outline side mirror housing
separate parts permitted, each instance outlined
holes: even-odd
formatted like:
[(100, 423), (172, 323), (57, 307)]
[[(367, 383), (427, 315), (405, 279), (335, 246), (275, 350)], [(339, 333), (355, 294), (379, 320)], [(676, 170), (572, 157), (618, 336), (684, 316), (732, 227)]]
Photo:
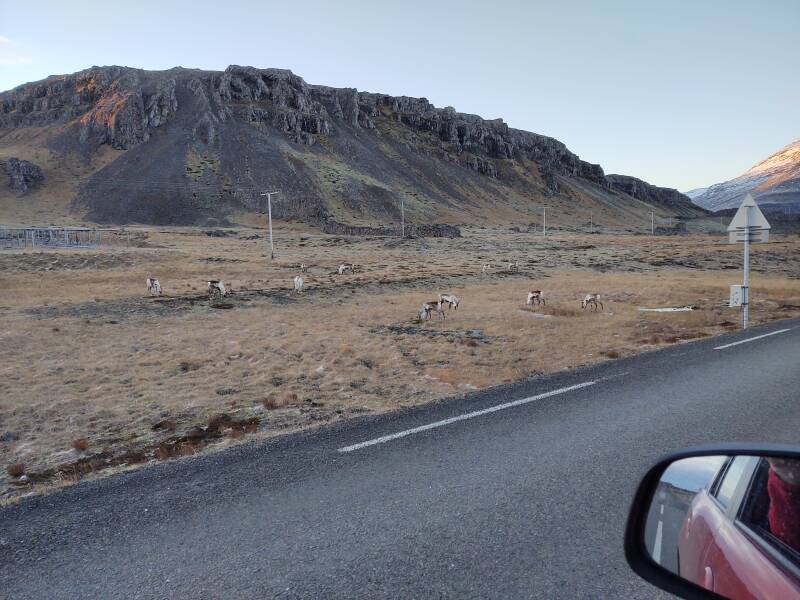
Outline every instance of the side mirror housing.
[(627, 562), (636, 573), (651, 583), (680, 597), (689, 599), (728, 598), (800, 598), (800, 447), (768, 444), (716, 444), (690, 448), (665, 456), (647, 472), (637, 488), (631, 507), (625, 533), (625, 553)]

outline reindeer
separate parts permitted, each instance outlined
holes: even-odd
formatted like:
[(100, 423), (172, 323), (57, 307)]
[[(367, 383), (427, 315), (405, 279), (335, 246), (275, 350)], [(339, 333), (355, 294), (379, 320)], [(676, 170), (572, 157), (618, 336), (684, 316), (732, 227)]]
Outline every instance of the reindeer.
[(306, 273), (308, 268), (306, 264), (304, 263), (300, 263), (299, 268), (299, 269), (301, 273)]
[(342, 263), (338, 268), (338, 275), (342, 275), (347, 272), (349, 272), (354, 275), (357, 269), (356, 265), (351, 263), (350, 264)]
[(148, 277), (146, 281), (147, 285), (147, 289), (151, 296), (156, 295), (161, 296), (162, 292), (161, 286), (159, 280), (156, 278)]
[(600, 300), (600, 293), (592, 293), (585, 296), (582, 302), (582, 309), (586, 309), (590, 303), (593, 305), (593, 310), (597, 310), (598, 304), (601, 310), (605, 310), (603, 304)]
[(207, 283), (207, 289), (209, 297), (212, 297), (216, 295), (219, 295), (223, 297), (227, 296), (229, 293), (224, 284), (221, 280), (209, 280)]
[(508, 262), (507, 265), (506, 270), (510, 272), (519, 272), (519, 266), (517, 261), (512, 261), (514, 262)]
[(539, 304), (546, 305), (546, 302), (542, 290), (530, 290), (527, 297), (526, 305), (532, 306), (535, 304)]
[(295, 276), (293, 280), (294, 286), (294, 291), (297, 293), (301, 293), (304, 287), (304, 278), (300, 276)]
[(460, 300), (457, 296), (450, 294), (439, 294), (439, 302), (443, 304), (446, 303), (448, 306), (448, 311), (454, 308), (457, 310), (460, 302)]
[(442, 320), (446, 318), (441, 301), (428, 301), (423, 304), (418, 314), (419, 321), (432, 319), (432, 314), (435, 310)]
[(492, 267), (491, 263), (486, 263), (482, 265), (482, 274), (486, 274), (490, 272), (492, 268)]

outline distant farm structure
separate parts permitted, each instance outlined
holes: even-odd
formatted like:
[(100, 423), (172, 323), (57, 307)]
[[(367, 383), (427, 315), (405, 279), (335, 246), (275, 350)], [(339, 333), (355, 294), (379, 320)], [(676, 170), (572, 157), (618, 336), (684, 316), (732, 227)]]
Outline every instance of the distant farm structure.
[(92, 247), (100, 245), (102, 238), (102, 229), (59, 226), (37, 227), (14, 225), (0, 225), (0, 248), (51, 247)]

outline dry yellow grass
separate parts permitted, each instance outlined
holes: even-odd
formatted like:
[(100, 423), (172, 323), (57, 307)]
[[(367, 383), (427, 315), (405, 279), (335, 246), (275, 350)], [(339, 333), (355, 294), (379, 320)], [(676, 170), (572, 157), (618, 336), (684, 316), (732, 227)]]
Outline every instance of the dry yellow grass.
[[(53, 473), (53, 468), (99, 454), (132, 453), (131, 464), (155, 456), (170, 457), (197, 451), (203, 446), (189, 439), (194, 428), (223, 413), (234, 419), (258, 419), (258, 435), (269, 435), (369, 412), (385, 411), (489, 386), (632, 354), (650, 348), (716, 333), (739, 321), (738, 311), (720, 307), (740, 272), (720, 269), (738, 250), (711, 238), (619, 238), (567, 236), (548, 240), (498, 231), (471, 231), (463, 240), (426, 240), (397, 244), (387, 239), (347, 240), (317, 234), (300, 225), (277, 229), (278, 261), (268, 262), (262, 232), (242, 228), (229, 237), (210, 237), (196, 229), (145, 230), (145, 246), (73, 250), (13, 251), (0, 253), (0, 314), (3, 324), (0, 334), (0, 424), (17, 438), (0, 445), (2, 465), (24, 463), (26, 473)], [(786, 238), (754, 251), (753, 323), (800, 314), (799, 241)], [(420, 304), (447, 290), (463, 298), (460, 309), (447, 312), (447, 320), (413, 321)], [(235, 291), (219, 311), (202, 297), (206, 279), (221, 278)], [(518, 259), (523, 272), (480, 274), (480, 264)], [(289, 291), (299, 262), (308, 264), (307, 291), (299, 295)], [(641, 313), (637, 306), (698, 305), (691, 313)], [(604, 311), (580, 310), (580, 298), (589, 291), (603, 294)], [(166, 295), (148, 299), (143, 282), (149, 274), (160, 278)], [(525, 307), (525, 296), (531, 287), (545, 290), (547, 306)], [(245, 429), (225, 425), (209, 443), (225, 444)], [(357, 275), (330, 275), (341, 261), (363, 266)], [(683, 259), (706, 265), (711, 271), (672, 265)]]

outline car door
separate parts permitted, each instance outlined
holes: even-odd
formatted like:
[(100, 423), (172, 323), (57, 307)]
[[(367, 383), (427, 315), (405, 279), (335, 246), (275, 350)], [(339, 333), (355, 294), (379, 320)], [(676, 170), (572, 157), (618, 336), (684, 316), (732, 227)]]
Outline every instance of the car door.
[(708, 524), (713, 534), (704, 562), (711, 581), (710, 589), (728, 598), (760, 600), (797, 597), (800, 592), (797, 576), (792, 572), (797, 570), (788, 559), (766, 540), (769, 534), (761, 532), (751, 520), (753, 505), (761, 502), (759, 496), (764, 491), (755, 487), (764, 460), (757, 457), (740, 456), (732, 460), (718, 485), (712, 491), (711, 498), (720, 510), (708, 511), (712, 518)]
[(711, 488), (708, 495), (710, 501), (702, 516), (709, 533), (705, 556), (702, 561), (701, 584), (705, 587), (728, 597), (743, 597), (740, 590), (744, 586), (740, 580), (737, 565), (731, 562), (731, 549), (742, 535), (732, 529), (733, 516), (738, 508), (738, 500), (741, 496), (743, 487), (746, 487), (757, 460), (748, 456), (736, 456), (729, 460)]

